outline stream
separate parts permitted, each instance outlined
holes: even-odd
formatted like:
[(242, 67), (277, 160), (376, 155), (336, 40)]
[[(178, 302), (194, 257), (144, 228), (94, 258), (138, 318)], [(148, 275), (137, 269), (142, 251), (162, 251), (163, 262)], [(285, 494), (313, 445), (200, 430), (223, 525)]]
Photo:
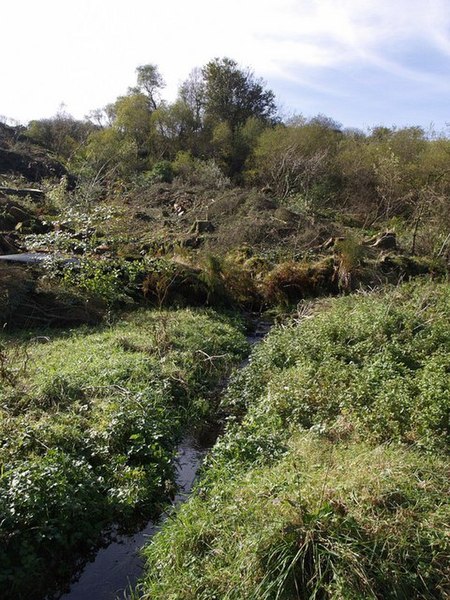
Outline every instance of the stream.
[[(68, 592), (60, 596), (58, 600), (122, 600), (127, 598), (129, 590), (135, 587), (143, 572), (145, 562), (141, 554), (141, 549), (160, 528), (168, 516), (165, 512), (157, 522), (150, 521), (139, 532), (128, 535), (117, 535), (108, 546), (99, 550), (92, 561), (85, 565), (77, 580), (72, 583)], [(178, 492), (173, 502), (173, 507), (186, 500), (193, 486), (198, 471), (207, 452), (215, 440), (210, 440), (203, 446), (192, 437), (185, 437), (179, 445), (176, 460), (176, 483)], [(251, 346), (261, 341), (270, 329), (271, 323), (258, 322), (255, 331), (246, 337)], [(248, 358), (241, 363), (241, 368), (248, 363)]]
[(28, 252), (26, 253), (2, 255), (0, 257), (0, 261), (15, 263), (22, 263), (30, 265), (43, 264), (47, 261), (57, 261), (60, 265), (65, 266), (73, 264), (79, 264), (80, 260), (75, 257), (66, 257), (60, 254), (41, 252)]
[[(134, 587), (143, 572), (144, 560), (140, 553), (141, 549), (158, 530), (168, 515), (164, 513), (157, 522), (149, 521), (144, 528), (135, 534), (127, 535), (119, 535), (105, 548), (100, 549), (92, 562), (87, 563), (77, 581), (72, 584), (69, 592), (60, 596), (60, 600), (114, 600), (118, 597), (122, 599), (127, 597), (127, 591)], [(184, 501), (191, 490), (207, 449), (198, 447), (194, 439), (187, 437), (179, 444), (176, 462), (176, 481), (178, 492), (172, 504), (177, 505)]]

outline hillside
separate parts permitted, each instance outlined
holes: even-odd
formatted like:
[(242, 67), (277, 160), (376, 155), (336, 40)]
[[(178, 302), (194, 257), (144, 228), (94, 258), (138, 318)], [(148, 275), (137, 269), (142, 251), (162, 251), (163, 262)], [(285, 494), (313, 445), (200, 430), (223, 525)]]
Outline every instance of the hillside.
[[(415, 127), (350, 130), (324, 116), (280, 119), (273, 94), (252, 72), (225, 58), (212, 60), (183, 83), (173, 104), (160, 99), (161, 76), (155, 64), (138, 67), (136, 87), (82, 121), (63, 112), (19, 127), (0, 123), (0, 583), (5, 600), (58, 597), (85, 561), (118, 530), (130, 531), (164, 512), (177, 493), (176, 456), (180, 442), (187, 434), (197, 440), (217, 437), (191, 499), (165, 525), (146, 550), (147, 568), (131, 598), (189, 600), (293, 599), (348, 600), (448, 599), (448, 452), (449, 390), (450, 139)], [(256, 327), (273, 326), (267, 338), (250, 353)]]
[[(448, 242), (445, 222), (423, 211), (410, 222), (406, 218), (376, 219), (366, 206), (351, 205), (338, 207), (332, 198), (317, 206), (297, 194), (280, 200), (272, 189), (232, 185), (230, 181), (217, 180), (217, 172), (208, 180), (201, 182), (180, 175), (171, 182), (160, 182), (157, 178), (103, 182), (82, 178), (71, 191), (68, 176), (26, 182), (20, 168), (11, 173), (4, 168), (0, 200), (0, 251), (4, 255), (26, 252), (40, 252), (49, 257), (42, 264), (44, 270), (24, 271), (18, 279), (7, 274), (16, 272), (7, 260), (0, 259), (3, 274), (1, 296), (10, 298), (4, 312), (8, 322), (24, 322), (36, 300), (24, 303), (6, 285), (8, 280), (21, 289), (46, 290), (51, 306), (58, 294), (64, 305), (84, 306), (87, 321), (97, 318), (99, 311), (123, 306), (125, 302), (164, 304), (216, 304), (253, 310), (293, 305), (306, 298), (352, 291), (360, 286), (373, 286), (427, 273), (437, 276), (445, 273)], [(48, 320), (43, 312), (41, 324), (57, 322), (60, 311), (50, 307)], [(74, 262), (61, 271), (62, 261), (75, 258)], [(36, 146), (28, 142), (27, 153), (33, 153)], [(73, 322), (80, 319), (78, 309)], [(21, 154), (25, 162), (30, 154)], [(88, 304), (94, 308), (89, 316)]]

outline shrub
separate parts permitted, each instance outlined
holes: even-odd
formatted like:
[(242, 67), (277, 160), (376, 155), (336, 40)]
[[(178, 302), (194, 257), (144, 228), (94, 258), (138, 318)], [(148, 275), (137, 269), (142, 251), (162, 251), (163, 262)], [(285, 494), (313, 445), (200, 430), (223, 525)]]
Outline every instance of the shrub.
[(172, 164), (168, 161), (158, 161), (152, 168), (148, 173), (147, 177), (150, 182), (155, 183), (171, 183), (173, 179), (174, 175)]
[(0, 586), (4, 600), (43, 597), (53, 587), (67, 582), (78, 559), (99, 542), (101, 530), (113, 521), (121, 525), (132, 523), (138, 517), (157, 516), (174, 478), (173, 454), (182, 431), (195, 427), (200, 420), (209, 418), (216, 408), (213, 390), (248, 350), (239, 321), (210, 311), (136, 311), (114, 324), (70, 330), (34, 330), (19, 334), (2, 332), (0, 342), (0, 560)]
[(74, 552), (87, 549), (93, 544), (109, 516), (109, 507), (92, 467), (82, 459), (76, 459), (54, 449), (42, 457), (31, 458), (19, 465), (7, 465), (0, 480), (0, 502), (2, 518), (0, 553), (1, 557), (0, 583), (6, 597), (25, 598), (31, 589), (37, 598), (44, 592), (49, 574), (56, 569), (61, 576), (68, 576)]
[(177, 152), (176, 157), (172, 164), (173, 169), (178, 178), (189, 184), (202, 186), (206, 188), (220, 190), (224, 189), (230, 186), (230, 180), (224, 174), (216, 162), (212, 159), (206, 161), (195, 158), (188, 152)]
[(267, 275), (263, 283), (263, 293), (267, 302), (271, 304), (277, 304), (286, 306), (290, 304), (295, 304), (301, 300), (309, 297), (329, 293), (337, 293), (337, 287), (336, 283), (333, 279), (334, 274), (333, 259), (324, 259), (326, 260), (312, 264), (292, 262), (285, 262), (280, 264)]

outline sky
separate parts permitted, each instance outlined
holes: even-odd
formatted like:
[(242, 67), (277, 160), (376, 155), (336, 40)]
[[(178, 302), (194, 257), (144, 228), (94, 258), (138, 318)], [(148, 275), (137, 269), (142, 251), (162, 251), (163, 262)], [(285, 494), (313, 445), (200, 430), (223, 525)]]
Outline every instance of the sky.
[(163, 97), (168, 101), (174, 100), (178, 87), (193, 68), (202, 66), (215, 57), (231, 57), (243, 67), (250, 67), (275, 93), (282, 115), (304, 114), (307, 118), (322, 113), (346, 127), (365, 129), (380, 125), (403, 127), (417, 125), (442, 131), (450, 120), (450, 0), (75, 0), (15, 0), (2, 5), (0, 47), (0, 115), (26, 124), (29, 120), (54, 116), (63, 104), (65, 111), (78, 118), (113, 101), (136, 82), (135, 70), (138, 65), (157, 64), (166, 82)]

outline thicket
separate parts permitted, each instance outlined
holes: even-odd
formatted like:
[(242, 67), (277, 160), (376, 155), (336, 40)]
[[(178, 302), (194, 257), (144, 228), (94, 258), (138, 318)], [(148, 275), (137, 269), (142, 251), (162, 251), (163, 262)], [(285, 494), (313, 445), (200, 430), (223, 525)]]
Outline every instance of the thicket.
[[(276, 304), (287, 306), (307, 297), (348, 291), (362, 285), (374, 285), (425, 272), (442, 273), (448, 264), (450, 247), (449, 174), (450, 143), (447, 135), (414, 127), (375, 127), (365, 132), (346, 129), (326, 116), (296, 117), (282, 122), (277, 114), (275, 98), (264, 82), (229, 58), (221, 58), (192, 71), (179, 88), (177, 99), (170, 104), (163, 99), (164, 80), (156, 65), (143, 65), (137, 68), (136, 85), (103, 109), (93, 111), (85, 121), (77, 121), (62, 110), (52, 119), (35, 120), (16, 134), (8, 127), (8, 152), (32, 144), (53, 153), (77, 179), (67, 175), (59, 181), (42, 181), (45, 198), (20, 200), (20, 215), (11, 220), (11, 206), (4, 204), (8, 249), (13, 241), (21, 249), (46, 251), (79, 256), (79, 263), (61, 271), (49, 264), (42, 287), (36, 287), (40, 299), (52, 301), (59, 309), (72, 302), (66, 292), (76, 290), (72, 304), (89, 319), (95, 319), (103, 303), (107, 310), (142, 298), (159, 306), (167, 304), (217, 304), (254, 309)], [(379, 233), (387, 230), (397, 238), (391, 248), (402, 256), (386, 255), (372, 249)], [(3, 322), (17, 319), (7, 308)], [(15, 316), (23, 312), (15, 301)], [(97, 308), (90, 317), (87, 306)], [(62, 289), (63, 303), (57, 299)]]
[(71, 330), (29, 330), (20, 334), (0, 333), (0, 583), (2, 598), (41, 598), (54, 586), (69, 581), (77, 560), (98, 544), (102, 531), (114, 522), (120, 525), (132, 524), (138, 517), (155, 515), (174, 492), (174, 456), (176, 444), (183, 432), (211, 419), (215, 408), (214, 388), (245, 353), (247, 346), (238, 320), (204, 310), (136, 312), (114, 324)]
[(418, 282), (379, 293), (329, 300), (305, 308), (293, 324), (275, 329), (253, 352), (249, 365), (235, 376), (225, 397), (224, 408), (231, 414), (226, 433), (213, 450), (195, 494), (147, 548), (147, 576), (135, 595), (143, 598), (210, 599), (278, 599), (311, 598), (348, 600), (357, 598), (410, 599), (446, 599), (448, 592), (448, 523), (450, 508), (448, 501), (449, 369), (450, 328), (445, 317), (450, 308), (449, 285)]
[(62, 111), (52, 119), (31, 122), (22, 137), (50, 148), (78, 178), (78, 184), (88, 189), (92, 200), (96, 192), (105, 198), (119, 192), (133, 192), (159, 182), (184, 182), (218, 190), (233, 184), (263, 187), (276, 202), (300, 212), (316, 212), (331, 207), (361, 216), (366, 226), (395, 228), (398, 233), (408, 232), (408, 251), (446, 256), (448, 250), (450, 177), (449, 172), (450, 142), (445, 132), (425, 131), (416, 125), (402, 128), (374, 127), (365, 132), (346, 128), (324, 115), (308, 118), (298, 116), (282, 122), (277, 113), (274, 94), (252, 72), (228, 58), (212, 60), (200, 69), (194, 69), (180, 87), (176, 101), (168, 103), (161, 97), (165, 82), (156, 65), (144, 65), (137, 68), (137, 85), (106, 107), (92, 112), (87, 121), (77, 121)]

